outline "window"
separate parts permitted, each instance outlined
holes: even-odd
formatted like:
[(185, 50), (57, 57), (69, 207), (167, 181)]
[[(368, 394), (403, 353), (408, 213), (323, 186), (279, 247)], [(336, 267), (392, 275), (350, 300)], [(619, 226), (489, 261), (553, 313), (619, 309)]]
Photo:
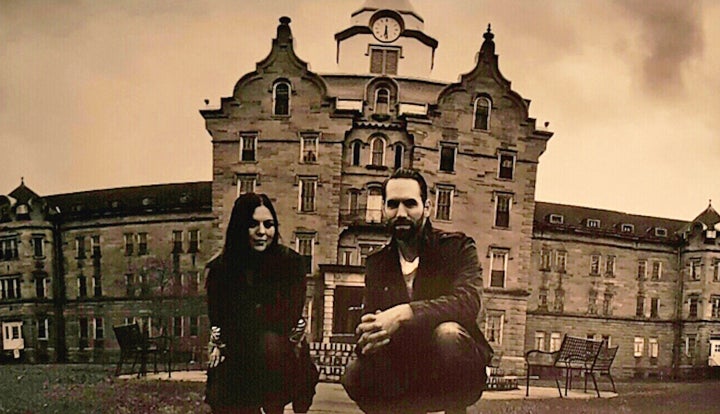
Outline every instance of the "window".
[(504, 319), (504, 314), (497, 312), (489, 311), (486, 320), (485, 332), (485, 336), (488, 342), (496, 344), (502, 344), (502, 335)]
[(636, 316), (639, 317), (644, 317), (645, 313), (644, 312), (644, 303), (645, 297), (642, 295), (638, 295), (636, 299)]
[(77, 236), (75, 242), (76, 240), (76, 251), (77, 253), (76, 258), (79, 259), (86, 259), (85, 240), (84, 236)]
[(47, 287), (49, 279), (46, 275), (36, 274), (35, 276), (36, 298), (45, 298), (47, 295)]
[(694, 334), (690, 335), (687, 335), (685, 339), (685, 354), (688, 358), (692, 358), (694, 357), (697, 339), (697, 336)]
[(380, 48), (372, 47), (370, 51), (370, 73), (396, 75), (398, 69), (399, 49)]
[(132, 273), (126, 273), (125, 276), (126, 296), (130, 297), (134, 297), (135, 295), (135, 275)]
[(495, 227), (502, 228), (509, 228), (510, 212), (512, 197), (512, 195), (508, 194), (504, 194), (496, 193), (495, 202)]
[(662, 262), (658, 261), (653, 261), (652, 266), (652, 280), (659, 280), (662, 276)]
[(403, 167), (404, 147), (403, 145), (398, 143), (399, 144), (395, 144), (394, 148), (395, 152), (394, 161), (394, 169), (398, 169)]
[(273, 115), (278, 116), (290, 116), (290, 96), (291, 88), (288, 82), (281, 81), (274, 84), (273, 89)]
[(716, 259), (713, 262), (713, 281), (716, 282), (720, 282), (720, 260)]
[(124, 236), (125, 255), (127, 256), (131, 256), (133, 254), (134, 250), (134, 235), (131, 233), (125, 233)]
[(634, 340), (634, 357), (641, 357), (643, 356), (644, 346), (644, 338), (640, 337), (635, 337)]
[(45, 340), (45, 341), (49, 339), (49, 319), (47, 318), (41, 318), (37, 320), (37, 333), (38, 331), (37, 338), (39, 340)]
[(607, 346), (609, 347), (613, 346), (611, 344), (611, 337), (608, 335), (602, 335), (602, 340), (604, 340)]
[(353, 264), (352, 259), (352, 250), (347, 249), (347, 250), (343, 249), (338, 251), (338, 264), (345, 265), (351, 265)]
[(539, 301), (538, 308), (542, 310), (547, 310), (548, 300), (548, 292), (546, 288), (540, 288), (539, 291)]
[(491, 109), (491, 101), (486, 97), (477, 97), (474, 102), (474, 111), (473, 128), (479, 130), (489, 130), (490, 119)]
[(490, 283), (490, 287), (495, 287), (504, 288), (505, 284), (507, 265), (507, 251), (493, 251), (490, 258), (491, 260), (490, 266), (491, 272)]
[(44, 236), (40, 235), (33, 235), (32, 238), (34, 258), (43, 258), (45, 257), (44, 246)]
[(94, 326), (93, 332), (93, 339), (97, 340), (101, 340), (104, 339), (104, 329), (103, 318), (94, 318), (93, 324)]
[(692, 280), (700, 280), (701, 271), (701, 263), (700, 259), (691, 259), (689, 263), (689, 278)]
[(445, 187), (438, 187), (436, 194), (436, 219), (448, 221), (451, 220), (451, 211), (454, 189)]
[(94, 235), (92, 236), (91, 237), (91, 247), (92, 257), (95, 259), (99, 259), (101, 256), (100, 235)]
[(362, 145), (360, 141), (354, 141), (351, 146), (352, 150), (352, 156), (351, 165), (355, 166), (359, 166), (360, 164), (361, 145)]
[(666, 237), (667, 235), (667, 229), (660, 227), (656, 228), (655, 229), (655, 236), (660, 237)]
[(613, 294), (609, 292), (605, 292), (603, 298), (603, 306), (602, 311), (603, 315), (608, 316), (612, 314), (612, 300), (614, 296)]
[(561, 343), (561, 333), (559, 332), (553, 332), (551, 333), (550, 342), (550, 347), (549, 352), (554, 352), (560, 349)]
[(389, 114), (389, 109), (390, 93), (387, 88), (378, 88), (375, 93), (375, 101), (374, 112), (377, 114)]
[(188, 253), (196, 253), (200, 251), (200, 231), (197, 229), (193, 229), (188, 231), (189, 239), (189, 244)]
[(240, 137), (240, 161), (245, 162), (251, 162), (256, 161), (257, 134), (242, 134)]
[(659, 351), (659, 347), (658, 338), (649, 338), (648, 340), (648, 344), (649, 348), (648, 351), (648, 356), (651, 358), (658, 358)]
[(563, 224), (564, 222), (564, 217), (563, 215), (555, 214), (550, 214), (549, 218), (549, 222), (552, 224)]
[(596, 254), (597, 255), (591, 255), (591, 261), (590, 274), (593, 275), (599, 275), (601, 256)]
[(370, 164), (374, 166), (384, 166), (384, 158), (385, 140), (381, 137), (374, 137), (371, 141), (371, 160)]
[(455, 172), (455, 161), (457, 149), (457, 146), (453, 145), (441, 144), (440, 157), (440, 163), (439, 170), (445, 172)]
[(87, 318), (79, 318), (78, 322), (79, 324), (79, 335), (78, 333), (79, 341), (79, 348), (82, 349), (86, 348), (88, 346), (89, 330), (89, 324)]
[(555, 294), (554, 311), (560, 313), (564, 312), (564, 290), (560, 287), (559, 287), (555, 289)]
[(711, 300), (711, 306), (712, 310), (711, 317), (714, 318), (720, 318), (720, 296), (712, 296), (710, 302)]
[(299, 189), (299, 210), (302, 212), (312, 212), (316, 210), (315, 204), (315, 200), (317, 184), (317, 179), (309, 177), (307, 178), (300, 178)]
[(588, 219), (586, 223), (587, 227), (592, 228), (599, 228), (601, 223), (600, 220), (596, 219)]
[(536, 331), (534, 335), (534, 349), (544, 351), (545, 347), (545, 332), (540, 331)]
[(637, 279), (640, 280), (645, 280), (647, 277), (647, 261), (645, 260), (639, 260), (638, 262), (637, 275)]
[(634, 226), (631, 224), (622, 224), (621, 227), (621, 232), (624, 233), (633, 233), (634, 231)]
[(588, 300), (588, 313), (591, 314), (596, 314), (597, 312), (596, 299), (597, 301), (597, 292), (594, 288), (589, 291)]
[(511, 154), (504, 153), (500, 153), (499, 156), (498, 174), (498, 178), (512, 180), (514, 177), (515, 155)]
[(140, 256), (148, 254), (147, 235), (147, 233), (142, 232), (144, 233), (138, 233), (137, 235), (138, 251), (138, 255)]
[(176, 316), (174, 317), (173, 318), (173, 336), (176, 337), (183, 337), (184, 335), (184, 329), (183, 317), (181, 316)]
[(653, 318), (658, 318), (659, 316), (659, 298), (655, 297), (653, 297), (652, 299), (651, 297), (651, 302), (650, 317)]
[(83, 298), (87, 297), (87, 282), (86, 277), (82, 274), (81, 273), (78, 277), (78, 296), (79, 298)]
[(0, 278), (0, 299), (21, 299), (21, 275), (12, 275), (14, 276)]
[(314, 248), (315, 234), (297, 234), (296, 241), (296, 249), (298, 253), (302, 256), (306, 274), (312, 274), (313, 264)]
[(183, 231), (179, 230), (174, 230), (172, 233), (173, 246), (172, 253), (174, 254), (183, 253)]
[(361, 287), (341, 286), (337, 286), (334, 291), (333, 306), (333, 319), (332, 330), (333, 334), (349, 335), (353, 335), (356, 327), (359, 322), (362, 311), (362, 306), (363, 290)]
[(614, 276), (615, 268), (615, 256), (607, 256), (606, 261), (606, 267), (605, 272), (606, 276), (610, 276), (610, 277)]
[(237, 189), (237, 196), (240, 196), (242, 194), (255, 192), (256, 183), (257, 179), (257, 175), (253, 174), (240, 174), (242, 175), (237, 175), (236, 179)]
[(93, 283), (93, 287), (94, 295), (95, 297), (99, 297), (102, 296), (102, 280), (100, 271), (100, 267), (95, 267), (94, 270), (94, 274), (92, 279)]
[(301, 136), (301, 161), (304, 163), (316, 163), (317, 161), (319, 140), (319, 133), (302, 133)]
[(557, 251), (556, 254), (556, 269), (557, 271), (562, 273), (566, 272), (567, 258), (567, 252), (565, 251)]
[(358, 190), (348, 190), (348, 211), (351, 216), (357, 215), (360, 211), (359, 199), (360, 193)]
[(696, 318), (698, 317), (698, 313), (699, 297), (696, 295), (691, 295), (688, 300), (689, 308), (689, 312), (688, 317), (691, 318)]
[(550, 270), (551, 264), (551, 258), (552, 252), (551, 250), (543, 249), (542, 251), (541, 249), (540, 266), (540, 270)]
[(368, 188), (368, 192), (366, 210), (366, 223), (380, 223), (382, 220), (382, 207), (383, 209), (382, 191), (381, 187), (375, 186)]
[(191, 337), (197, 337), (199, 332), (199, 317), (197, 316), (193, 316), (189, 317), (189, 333)]
[(0, 239), (0, 260), (15, 260), (19, 258), (18, 249), (18, 244), (19, 238), (16, 236), (8, 238)]

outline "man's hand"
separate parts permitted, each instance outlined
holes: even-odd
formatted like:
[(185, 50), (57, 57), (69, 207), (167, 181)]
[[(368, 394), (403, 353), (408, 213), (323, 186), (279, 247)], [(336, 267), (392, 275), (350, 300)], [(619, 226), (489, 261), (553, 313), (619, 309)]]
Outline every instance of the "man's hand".
[(379, 311), (374, 314), (366, 314), (361, 317), (361, 322), (358, 326), (356, 332), (360, 337), (358, 344), (361, 349), (361, 353), (365, 355), (373, 353), (389, 343), (391, 337), (398, 329), (403, 322), (411, 319), (413, 315), (411, 307), (407, 304), (401, 304), (381, 312)]
[(213, 346), (210, 351), (209, 356), (209, 360), (208, 364), (210, 368), (214, 368), (218, 366), (219, 364), (225, 360), (225, 355), (224, 357), (221, 353), (221, 349), (217, 346)]

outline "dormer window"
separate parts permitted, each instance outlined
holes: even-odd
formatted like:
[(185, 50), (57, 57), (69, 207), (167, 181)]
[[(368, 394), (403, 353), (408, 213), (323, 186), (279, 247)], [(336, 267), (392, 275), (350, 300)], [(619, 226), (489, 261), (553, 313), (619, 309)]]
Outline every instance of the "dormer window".
[(633, 233), (634, 231), (634, 225), (630, 224), (622, 224), (621, 227), (621, 232), (624, 233)]
[(491, 102), (489, 98), (485, 97), (479, 97), (475, 99), (474, 106), (474, 110), (473, 129), (480, 130), (489, 130), (490, 119), (491, 109)]
[(599, 228), (601, 223), (599, 219), (588, 219), (586, 223), (586, 226), (589, 228)]
[(667, 230), (666, 228), (658, 227), (656, 228), (655, 229), (655, 236), (660, 237), (667, 237)]
[(291, 89), (290, 84), (286, 81), (278, 81), (273, 86), (273, 115), (278, 116), (290, 116), (290, 95)]
[(379, 88), (376, 92), (375, 103), (374, 110), (376, 114), (389, 114), (389, 109), (390, 93), (387, 88)]
[(29, 213), (29, 209), (27, 204), (19, 204), (16, 208), (16, 214), (19, 216), (28, 215)]
[(549, 218), (549, 222), (552, 224), (563, 224), (564, 222), (564, 216), (559, 214), (550, 214)]

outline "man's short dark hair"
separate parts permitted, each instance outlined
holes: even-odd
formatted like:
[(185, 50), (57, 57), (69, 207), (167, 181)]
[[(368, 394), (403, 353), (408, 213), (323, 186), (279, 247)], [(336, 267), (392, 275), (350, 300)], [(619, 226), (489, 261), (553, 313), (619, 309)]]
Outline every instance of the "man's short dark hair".
[(413, 169), (409, 168), (398, 168), (383, 182), (382, 187), (382, 199), (385, 200), (386, 198), (386, 188), (389, 181), (393, 179), (409, 179), (413, 180), (417, 182), (420, 188), (421, 198), (422, 202), (425, 203), (427, 199), (427, 184), (425, 180), (418, 170)]

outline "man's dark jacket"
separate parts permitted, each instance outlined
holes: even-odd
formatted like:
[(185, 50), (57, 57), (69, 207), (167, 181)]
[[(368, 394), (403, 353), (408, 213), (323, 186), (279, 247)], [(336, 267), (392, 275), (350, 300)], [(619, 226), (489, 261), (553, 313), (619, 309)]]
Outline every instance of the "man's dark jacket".
[(454, 321), (464, 327), (476, 341), (481, 354), (487, 363), (492, 354), (492, 349), (485, 339), (478, 324), (478, 318), (482, 303), (481, 299), (483, 287), (481, 272), (474, 240), (462, 233), (450, 233), (433, 229), (428, 220), (423, 229), (419, 253), (420, 261), (413, 284), (413, 298), (410, 297), (401, 271), (397, 244), (394, 239), (387, 245), (381, 249), (372, 253), (367, 259), (365, 282), (364, 308), (363, 313), (373, 313), (377, 310), (385, 310), (398, 304), (409, 303), (413, 313), (412, 319), (402, 324), (396, 335), (422, 336), (431, 334), (434, 328), (443, 322)]

